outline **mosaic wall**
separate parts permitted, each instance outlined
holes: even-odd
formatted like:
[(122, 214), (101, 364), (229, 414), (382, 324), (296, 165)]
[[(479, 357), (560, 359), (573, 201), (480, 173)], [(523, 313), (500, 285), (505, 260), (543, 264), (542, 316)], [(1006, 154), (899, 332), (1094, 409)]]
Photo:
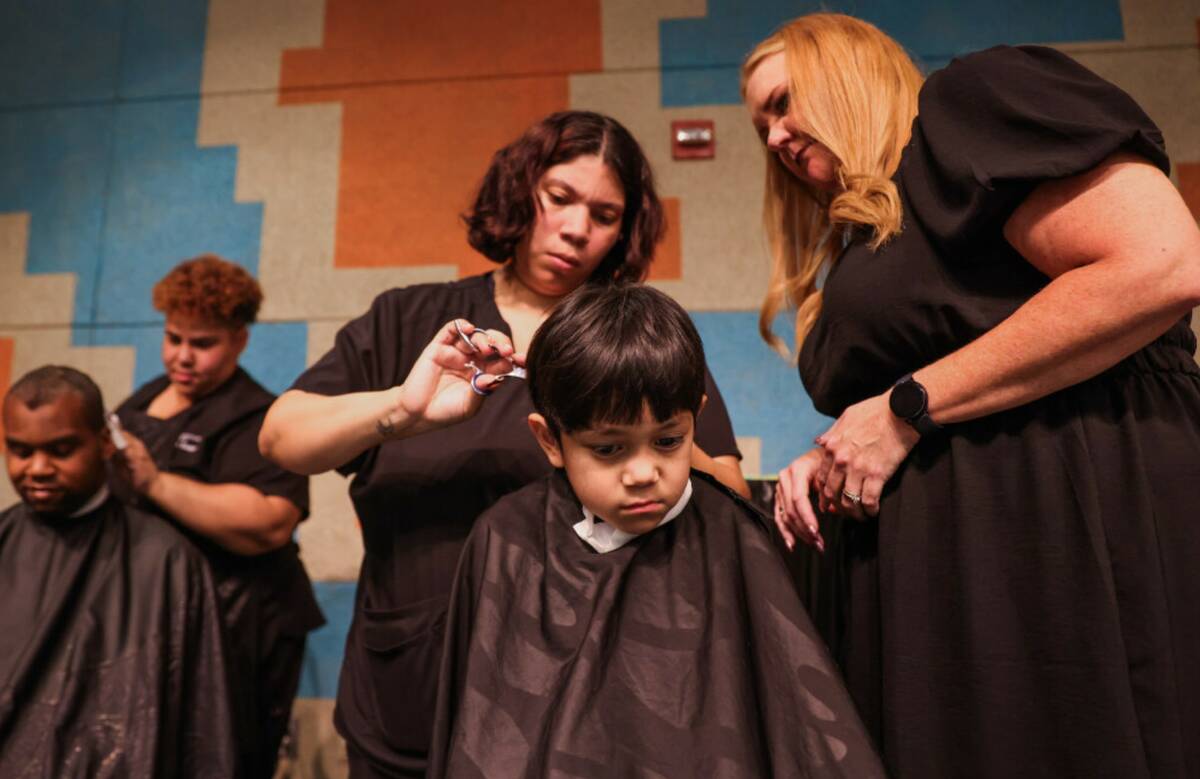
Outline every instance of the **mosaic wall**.
[[(737, 65), (750, 47), (784, 20), (822, 6), (870, 19), (896, 37), (931, 71), (958, 54), (1001, 42), (1056, 44), (1134, 95), (1162, 127), (1175, 163), (1175, 180), (1200, 215), (1200, 0), (1081, 0), (1071, 3), (892, 0), (820, 3), (777, 0), (520, 0), (428, 3), (345, 0), (5, 0), (0, 5), (0, 392), (13, 377), (48, 361), (73, 364), (95, 376), (113, 405), (158, 372), (161, 321), (150, 305), (150, 286), (180, 259), (211, 251), (241, 263), (260, 277), (267, 299), (243, 363), (263, 384), (278, 392), (331, 344), (336, 329), (387, 287), (454, 278), (489, 266), (468, 248), (458, 218), (492, 152), (541, 115), (569, 107), (614, 114), (636, 134), (654, 163), (671, 219), (670, 233), (656, 260), (653, 283), (677, 297), (695, 316), (746, 456), (743, 469), (750, 475), (775, 472), (829, 423), (813, 411), (792, 370), (759, 341), (755, 325), (767, 264), (760, 219), (762, 154), (738, 100)], [(313, 480), (314, 515), (299, 532), (303, 553), (331, 624), (313, 636), (302, 685), (299, 775), (340, 775), (344, 768), (328, 719), (362, 546), (342, 478), (327, 474)], [(694, 118), (715, 121), (718, 153), (712, 160), (672, 161), (669, 146), (670, 121)], [(6, 480), (0, 488), (4, 505), (15, 499)]]

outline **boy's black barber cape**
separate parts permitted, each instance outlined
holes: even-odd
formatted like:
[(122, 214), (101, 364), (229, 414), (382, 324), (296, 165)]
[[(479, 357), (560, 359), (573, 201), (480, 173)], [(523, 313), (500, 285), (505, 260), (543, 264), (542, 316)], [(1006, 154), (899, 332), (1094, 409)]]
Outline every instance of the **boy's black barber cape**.
[(761, 513), (704, 475), (693, 471), (693, 499), (675, 520), (607, 554), (596, 554), (571, 528), (582, 517), (580, 505), (561, 471), (502, 499), (478, 519), (464, 550), (450, 602), (430, 770), (430, 777), (567, 776), (878, 777), (884, 772), (831, 660), (803, 610)]

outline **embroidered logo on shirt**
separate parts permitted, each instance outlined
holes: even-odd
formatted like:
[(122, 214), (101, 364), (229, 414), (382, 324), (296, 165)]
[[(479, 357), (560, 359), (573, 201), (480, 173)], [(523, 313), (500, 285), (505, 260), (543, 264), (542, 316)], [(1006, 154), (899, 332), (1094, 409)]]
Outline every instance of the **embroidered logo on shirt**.
[(176, 448), (188, 453), (195, 453), (199, 451), (204, 440), (203, 436), (194, 433), (186, 432), (182, 432), (178, 437), (175, 443)]

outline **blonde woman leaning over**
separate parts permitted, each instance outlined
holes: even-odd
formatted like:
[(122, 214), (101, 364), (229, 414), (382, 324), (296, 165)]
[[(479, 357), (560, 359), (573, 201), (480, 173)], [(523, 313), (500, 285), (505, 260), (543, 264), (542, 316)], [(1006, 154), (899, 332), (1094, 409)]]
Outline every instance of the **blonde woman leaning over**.
[(838, 421), (781, 475), (779, 523), (787, 539), (819, 543), (809, 495), (818, 494), (822, 509), (856, 519), (838, 550), (849, 573), (843, 664), (851, 690), (893, 773), (900, 776), (1200, 776), (1200, 579), (1195, 563), (1200, 557), (1200, 376), (1188, 314), (1200, 301), (1200, 232), (1170, 181), (1161, 133), (1129, 96), (1053, 49), (999, 47), (958, 59), (924, 83), (902, 47), (869, 24), (841, 15), (815, 14), (792, 21), (757, 47), (742, 69), (744, 98), (768, 152), (765, 217), (775, 261), (762, 330), (784, 306), (795, 306), (800, 375), (817, 408)]

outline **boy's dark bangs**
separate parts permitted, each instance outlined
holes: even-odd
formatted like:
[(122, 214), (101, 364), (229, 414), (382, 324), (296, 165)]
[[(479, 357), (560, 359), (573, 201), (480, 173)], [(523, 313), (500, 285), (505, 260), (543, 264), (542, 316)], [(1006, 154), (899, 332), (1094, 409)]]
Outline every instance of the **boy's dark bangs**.
[(534, 406), (558, 433), (570, 433), (607, 424), (624, 426), (640, 422), (646, 408), (660, 424), (681, 412), (698, 413), (704, 395), (706, 377), (703, 344), (687, 313), (665, 293), (639, 284), (585, 285), (560, 303), (535, 335), (529, 350), (529, 387)]
[(641, 421), (644, 409), (648, 408), (656, 421), (664, 422), (681, 411), (698, 412), (704, 392), (703, 356), (679, 349), (663, 348), (640, 337), (620, 350), (606, 350), (601, 354), (591, 354), (592, 360), (576, 362), (573, 366), (575, 382), (562, 382), (556, 386), (552, 405), (560, 411), (558, 421), (564, 431), (571, 432), (604, 424), (631, 425)]

